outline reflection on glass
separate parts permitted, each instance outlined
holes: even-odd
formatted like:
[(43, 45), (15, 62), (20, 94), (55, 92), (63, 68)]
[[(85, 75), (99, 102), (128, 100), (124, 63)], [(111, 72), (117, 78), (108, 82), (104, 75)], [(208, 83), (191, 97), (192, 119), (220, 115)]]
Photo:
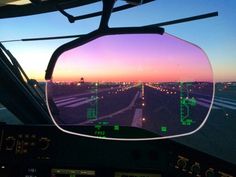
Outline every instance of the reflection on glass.
[[(110, 135), (102, 128), (109, 127), (115, 132), (119, 132), (125, 127), (133, 127), (153, 133), (155, 137), (177, 135), (191, 132), (197, 129), (205, 121), (211, 104), (213, 93), (213, 80), (211, 67), (207, 57), (203, 51), (198, 47), (168, 34), (160, 35), (155, 34), (129, 35), (116, 35), (100, 37), (91, 42), (63, 53), (59, 58), (54, 70), (52, 80), (48, 82), (47, 86), (48, 100), (50, 110), (56, 123), (60, 125), (80, 125), (93, 126), (94, 130), (91, 135), (103, 137), (118, 137), (122, 138), (127, 135)], [(131, 136), (134, 138), (139, 138), (138, 134)]]

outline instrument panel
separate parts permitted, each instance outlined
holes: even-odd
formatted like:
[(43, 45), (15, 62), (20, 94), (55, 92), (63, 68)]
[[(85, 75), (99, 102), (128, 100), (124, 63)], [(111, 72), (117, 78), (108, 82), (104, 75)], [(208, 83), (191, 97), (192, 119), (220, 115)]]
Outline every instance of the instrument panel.
[(130, 142), (114, 141), (98, 139), (91, 139), (69, 135), (59, 131), (55, 126), (18, 126), (2, 125), (0, 128), (0, 176), (3, 177), (101, 177), (149, 177), (186, 176), (190, 177), (194, 176), (199, 177), (231, 177), (236, 176), (235, 165), (229, 163), (204, 153), (182, 145), (171, 140), (151, 141), (136, 141)]

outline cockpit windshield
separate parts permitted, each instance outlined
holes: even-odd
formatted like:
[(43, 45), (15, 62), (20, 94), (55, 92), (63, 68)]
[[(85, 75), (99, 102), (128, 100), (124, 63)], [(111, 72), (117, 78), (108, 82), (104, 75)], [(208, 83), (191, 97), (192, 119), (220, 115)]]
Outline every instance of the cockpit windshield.
[[(236, 40), (235, 35), (236, 31), (235, 12), (236, 2), (232, 0), (226, 2), (216, 1), (207, 2), (203, 1), (185, 0), (180, 6), (179, 1), (158, 0), (118, 13), (112, 13), (109, 25), (111, 27), (134, 26), (142, 26), (173, 19), (194, 15), (211, 11), (219, 11), (219, 17), (205, 20), (165, 27), (165, 32), (162, 36), (158, 35), (117, 35), (98, 38), (86, 45), (68, 51), (61, 55), (55, 68), (52, 80), (47, 81), (47, 89), (53, 103), (49, 104), (55, 121), (59, 124), (78, 126), (89, 125), (94, 127), (98, 137), (105, 136), (106, 132), (100, 131), (101, 127), (110, 124), (113, 132), (119, 131), (120, 126), (127, 126), (139, 128), (156, 133), (161, 136), (175, 135), (179, 125), (174, 122), (177, 116), (179, 123), (184, 124), (187, 131), (190, 132), (188, 125), (195, 125), (194, 130), (201, 126), (200, 130), (191, 135), (179, 138), (173, 138), (173, 140), (230, 162), (236, 164), (236, 138), (235, 129), (236, 107), (236, 77), (235, 62)], [(25, 42), (14, 40), (18, 39), (77, 34), (86, 34), (99, 27), (100, 17), (95, 17), (73, 23), (68, 23), (64, 16), (58, 12), (37, 15), (5, 19), (0, 19), (0, 42), (13, 54), (28, 76), (30, 80), (29, 84), (40, 99), (46, 99), (44, 93), (46, 82), (44, 78), (47, 65), (52, 54), (59, 46), (73, 39), (30, 41)], [(26, 124), (8, 111), (6, 106), (0, 103), (0, 121), (9, 124)], [(88, 12), (102, 10), (102, 3), (99, 1), (88, 7), (68, 9), (67, 12), (78, 15), (82, 15)], [(145, 51), (152, 56), (143, 60), (140, 51)], [(126, 59), (122, 52), (129, 49), (129, 53), (132, 58)], [(117, 1), (116, 6), (126, 3), (124, 1)], [(172, 57), (180, 55), (178, 62)], [(118, 49), (120, 56), (113, 56)], [(151, 42), (155, 40), (159, 41), (158, 45)], [(109, 60), (116, 57), (121, 60)], [(150, 103), (153, 107), (146, 108)], [(153, 60), (158, 57), (158, 63)], [(109, 42), (109, 49), (105, 48)], [(156, 120), (150, 122), (150, 118)], [(72, 62), (74, 58), (77, 62)], [(109, 110), (105, 108), (109, 105)], [(147, 97), (143, 96), (148, 93)]]

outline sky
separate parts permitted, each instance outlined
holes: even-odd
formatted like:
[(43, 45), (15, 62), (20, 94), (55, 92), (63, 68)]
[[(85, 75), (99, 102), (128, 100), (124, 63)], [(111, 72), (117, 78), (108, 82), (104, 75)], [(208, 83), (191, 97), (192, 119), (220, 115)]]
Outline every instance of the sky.
[(53, 81), (72, 82), (79, 81), (82, 76), (87, 82), (187, 82), (204, 81), (213, 82), (213, 77), (212, 70), (207, 56), (200, 48), (176, 37), (168, 34), (159, 35), (159, 34), (129, 34), (125, 35), (111, 35), (98, 38), (91, 42), (63, 53), (58, 59), (53, 74)]
[[(236, 15), (235, 11), (236, 7), (236, 0), (219, 0), (215, 1), (209, 0), (156, 0), (154, 2), (125, 11), (112, 14), (109, 25), (110, 27), (127, 26), (140, 26), (172, 20), (216, 11), (219, 11), (219, 16), (207, 19), (175, 25), (165, 26), (165, 31), (170, 34), (195, 44), (202, 48), (206, 53), (212, 65), (215, 81), (236, 81), (236, 71), (235, 67), (236, 61)], [(58, 12), (37, 15), (5, 19), (0, 19), (0, 41), (4, 40), (26, 38), (64, 35), (81, 34), (87, 33), (96, 29), (99, 25), (100, 17), (88, 19), (71, 24)], [(39, 80), (43, 80), (48, 62), (55, 49), (61, 45), (72, 39), (34, 42), (25, 42), (3, 43), (13, 54), (18, 60), (30, 78), (34, 78)], [(74, 8), (67, 11), (71, 13), (79, 15), (101, 9), (101, 3), (97, 3), (91, 6), (83, 8)], [(120, 0), (118, 3), (122, 3)]]

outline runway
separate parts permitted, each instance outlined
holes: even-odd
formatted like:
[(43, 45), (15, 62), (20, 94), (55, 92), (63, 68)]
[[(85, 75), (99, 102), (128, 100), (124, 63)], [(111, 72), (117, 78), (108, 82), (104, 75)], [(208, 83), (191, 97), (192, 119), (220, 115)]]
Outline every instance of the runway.
[[(162, 89), (157, 89), (156, 86), (148, 84), (136, 84), (132, 85), (119, 86), (115, 85), (103, 86), (101, 89), (96, 87), (96, 92), (87, 91), (87, 93), (80, 93), (66, 96), (62, 95), (53, 99), (60, 112), (60, 114), (63, 118), (62, 122), (66, 124), (71, 124), (84, 125), (94, 123), (109, 118), (110, 125), (115, 124), (114, 123), (126, 126), (131, 126), (136, 123), (132, 123), (134, 118), (140, 120), (144, 117), (144, 125), (140, 127), (141, 122), (138, 127), (154, 131), (155, 127), (149, 127), (147, 122), (151, 122), (150, 124), (156, 123), (179, 124), (179, 118), (180, 104), (180, 92), (178, 87), (163, 86)], [(211, 105), (211, 94), (202, 93), (196, 92), (189, 93), (188, 97), (193, 97), (196, 101), (196, 107), (190, 110), (193, 118), (197, 115), (199, 120), (193, 120), (196, 122), (200, 122), (204, 120)], [(223, 110), (225, 109), (236, 110), (236, 100), (229, 99), (220, 97), (216, 97), (211, 108), (213, 110)], [(87, 113), (86, 112), (88, 108), (94, 108), (96, 112), (96, 117), (89, 119), (86, 117)], [(168, 121), (160, 120), (170, 113)], [(119, 117), (122, 113), (122, 117), (126, 116), (126, 120)], [(125, 115), (126, 111), (129, 116)], [(199, 113), (202, 117), (199, 118)]]
[[(195, 85), (190, 86), (189, 90), (181, 92), (179, 86), (175, 84), (149, 84), (141, 83), (137, 84), (132, 83), (123, 85), (116, 83), (94, 87), (77, 92), (64, 92), (64, 95), (57, 94), (53, 99), (56, 106), (59, 112), (60, 117), (57, 122), (68, 125), (85, 125), (94, 126), (100, 123), (109, 126), (120, 125), (118, 126), (135, 127), (153, 132), (160, 136), (165, 136), (173, 134), (183, 133), (183, 131), (190, 131), (195, 129), (205, 119), (211, 104), (211, 95), (208, 88), (202, 84), (201, 86)], [(236, 119), (236, 100), (230, 97), (223, 97), (216, 92), (215, 97), (210, 114), (204, 126), (196, 133), (192, 135), (180, 138), (175, 138), (174, 140), (184, 144), (216, 156), (231, 162), (236, 163), (236, 136), (235, 131)], [(188, 103), (187, 109), (184, 105), (184, 116), (188, 115), (188, 118), (192, 120), (191, 126), (183, 125), (180, 118), (181, 105), (181, 93)], [(9, 113), (4, 107), (0, 107), (0, 117), (2, 122), (6, 122), (10, 124), (19, 123), (17, 119), (12, 119)], [(194, 99), (196, 100), (196, 106), (189, 106), (192, 104), (194, 105)]]

